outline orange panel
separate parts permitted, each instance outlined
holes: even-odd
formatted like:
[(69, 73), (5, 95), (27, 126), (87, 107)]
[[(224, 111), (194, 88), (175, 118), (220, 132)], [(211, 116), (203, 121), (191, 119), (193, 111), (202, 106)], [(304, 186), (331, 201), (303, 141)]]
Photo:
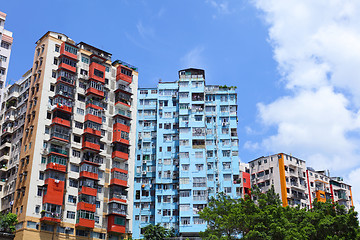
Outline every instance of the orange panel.
[(89, 107), (96, 109), (103, 110), (103, 108), (94, 104), (89, 103), (89, 104), (86, 105), (86, 108), (90, 108)]
[(82, 186), (81, 191), (80, 189), (79, 195), (82, 194), (84, 194), (92, 196), (96, 196), (97, 194), (97, 189), (92, 188), (88, 187)]
[(70, 121), (57, 117), (52, 119), (52, 124), (56, 123), (57, 124), (67, 127), (70, 127)]
[(64, 106), (66, 105), (57, 104), (56, 107), (56, 109), (61, 110), (63, 111), (71, 114), (72, 112), (72, 107)]
[(40, 218), (40, 221), (53, 222), (60, 223), (61, 221), (61, 219), (48, 217), (44, 217)]
[(127, 187), (127, 181), (114, 178), (113, 177), (110, 181), (110, 184), (113, 185), (118, 185)]
[(115, 215), (109, 215), (108, 218), (108, 232), (125, 233), (126, 231), (126, 230), (125, 226), (119, 225), (117, 225), (114, 223), (115, 219)]
[(282, 153), (278, 155), (282, 156), (278, 159), (279, 163), (280, 180), (281, 188), (281, 194), (283, 206), (284, 207), (288, 206), (287, 195), (286, 182), (285, 171), (284, 160), (284, 156)]
[(79, 218), (78, 221), (75, 226), (78, 227), (93, 228), (94, 228), (95, 220), (85, 219), (83, 218)]
[(86, 114), (85, 119), (85, 121), (92, 121), (99, 124), (102, 124), (102, 118), (91, 114)]
[(111, 198), (109, 201), (109, 202), (114, 201), (125, 203), (128, 202), (126, 200), (118, 198)]
[(120, 104), (129, 108), (132, 107), (130, 105), (119, 101), (115, 103), (115, 105)]
[(46, 169), (50, 169), (63, 172), (66, 172), (66, 167), (67, 166), (56, 163), (49, 163), (46, 165)]
[(128, 160), (129, 154), (118, 151), (113, 151), (112, 156), (112, 158), (118, 158), (126, 160)]
[(318, 202), (326, 202), (326, 199), (325, 192), (320, 190), (317, 190), (316, 193), (316, 197)]
[(85, 211), (95, 212), (96, 210), (96, 205), (94, 204), (92, 204), (84, 202), (79, 202), (77, 205), (77, 210), (87, 210)]
[(63, 203), (64, 185), (64, 181), (61, 181), (50, 178), (49, 178), (45, 180), (45, 185), (47, 185), (47, 189), (46, 193), (43, 197), (43, 203), (49, 203), (57, 205), (62, 205)]
[(101, 131), (90, 128), (86, 128), (85, 130), (84, 128), (84, 133), (93, 134), (91, 135), (101, 136)]
[(86, 90), (86, 95), (88, 95), (92, 94), (99, 97), (104, 97), (104, 92), (100, 90), (99, 90), (91, 87)]
[(77, 60), (77, 55), (73, 54), (69, 52), (65, 51), (65, 44), (67, 43), (63, 42), (60, 49), (60, 55), (64, 55), (69, 57), (70, 58)]
[[(93, 79), (104, 84), (105, 82), (105, 66), (103, 66), (95, 62), (92, 62), (89, 67), (89, 78)], [(103, 78), (99, 77), (94, 74), (94, 70), (96, 69), (104, 73), (104, 74)]]
[(130, 126), (125, 125), (120, 123), (115, 123), (113, 126), (114, 130), (119, 130), (127, 132), (130, 132)]
[(60, 64), (58, 68), (59, 69), (63, 68), (64, 69), (68, 70), (68, 71), (76, 73), (76, 67), (73, 67), (69, 65), (64, 63), (60, 63)]
[(100, 151), (100, 145), (98, 144), (84, 141), (83, 142), (82, 146), (83, 150), (85, 148), (96, 151)]
[(98, 180), (98, 174), (96, 173), (89, 172), (85, 171), (81, 171), (80, 173), (80, 177), (84, 177), (96, 180)]
[(112, 167), (111, 172), (116, 172), (114, 171), (118, 172), (121, 172), (127, 174), (128, 174), (128, 170), (126, 170), (118, 168), (113, 168)]

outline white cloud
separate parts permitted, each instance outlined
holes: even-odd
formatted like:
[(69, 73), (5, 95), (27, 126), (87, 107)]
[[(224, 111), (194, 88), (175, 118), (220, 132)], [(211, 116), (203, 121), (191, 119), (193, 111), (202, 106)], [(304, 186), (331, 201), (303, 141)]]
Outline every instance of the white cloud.
[(143, 25), (142, 21), (138, 21), (138, 23), (136, 25), (138, 31), (141, 36), (141, 37), (145, 38), (150, 37), (154, 37), (155, 33), (154, 34), (154, 29), (150, 27), (146, 26)]
[[(224, 14), (222, 15), (230, 14), (231, 12), (230, 10), (228, 1), (224, 0), (206, 0), (206, 3), (210, 4), (213, 8), (215, 8), (218, 14)], [(217, 15), (215, 14), (214, 13), (213, 18), (216, 18)]]
[[(354, 0), (301, 0), (253, 0), (254, 4), (262, 13), (265, 20), (269, 27), (269, 43), (273, 46), (274, 58), (277, 63), (284, 85), (290, 92), (289, 96), (284, 96), (269, 104), (258, 103), (259, 116), (265, 126), (274, 126), (277, 130), (275, 134), (264, 139), (259, 145), (267, 150), (274, 152), (288, 152), (307, 160), (308, 164), (319, 169), (331, 169), (336, 174), (348, 174), (352, 169), (359, 168), (351, 173), (348, 178), (355, 191), (360, 191), (360, 183), (356, 176), (360, 171), (360, 122), (359, 118), (360, 96), (360, 1)], [(360, 193), (355, 195), (356, 200), (360, 200)]]
[(204, 68), (205, 70), (205, 64), (204, 59), (202, 55), (204, 50), (204, 47), (200, 46), (194, 48), (189, 51), (180, 59), (181, 63), (184, 68)]

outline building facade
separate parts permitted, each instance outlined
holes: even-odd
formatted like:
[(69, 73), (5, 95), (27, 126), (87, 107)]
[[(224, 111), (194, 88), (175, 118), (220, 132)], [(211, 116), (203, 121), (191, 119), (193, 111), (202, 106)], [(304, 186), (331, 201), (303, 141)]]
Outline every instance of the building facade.
[(17, 174), (12, 210), (18, 217), (15, 239), (106, 239), (117, 240), (126, 238), (132, 228), (133, 166), (135, 153), (135, 141), (136, 101), (138, 74), (136, 68), (119, 60), (111, 61), (112, 54), (82, 42), (76, 43), (64, 34), (49, 31), (37, 41), (31, 73), (27, 107), (24, 115), (24, 127), (21, 146), (17, 152), (20, 158)]
[(1, 97), (3, 95), (2, 93), (6, 83), (8, 69), (13, 41), (13, 33), (5, 29), (6, 14), (2, 12), (0, 12), (0, 62), (0, 93)]
[(237, 129), (237, 96), (234, 88), (218, 86), (206, 86), (205, 81), (205, 72), (200, 69), (187, 69), (179, 71), (179, 80), (174, 82), (160, 82), (157, 88), (138, 89), (137, 143), (135, 169), (133, 227), (133, 239), (142, 238), (141, 228), (147, 225), (160, 223), (167, 228), (174, 228), (181, 236), (198, 236), (199, 232), (206, 229), (206, 224), (198, 215), (199, 211), (205, 207), (209, 198), (222, 191), (233, 197), (238, 197), (237, 189), (241, 186), (235, 181), (239, 176), (238, 142)]
[(11, 212), (14, 201), (15, 188), (19, 162), (20, 152), (24, 130), (25, 119), (32, 71), (31, 69), (25, 73), (20, 80), (13, 84), (8, 86), (4, 89), (3, 100), (1, 108), (1, 133), (0, 154), (1, 180), (0, 184), (1, 188), (0, 194), (1, 198), (1, 212), (4, 213)]
[(280, 196), (283, 206), (298, 206), (309, 209), (312, 208), (312, 202), (316, 199), (319, 201), (324, 202), (327, 200), (331, 200), (345, 206), (348, 209), (353, 206), (351, 186), (343, 182), (342, 178), (336, 177), (330, 177), (329, 172), (323, 171), (316, 171), (310, 167), (306, 167), (306, 163), (305, 161), (290, 155), (282, 153), (258, 158), (249, 162), (250, 175), (251, 181), (251, 186), (258, 186), (262, 192), (267, 192), (273, 185), (275, 190)]

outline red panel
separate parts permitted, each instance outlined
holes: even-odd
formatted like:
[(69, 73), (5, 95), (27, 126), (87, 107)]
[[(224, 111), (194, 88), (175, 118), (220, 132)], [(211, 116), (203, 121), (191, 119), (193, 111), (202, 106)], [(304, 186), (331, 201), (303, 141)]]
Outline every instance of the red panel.
[(63, 68), (64, 69), (68, 70), (68, 71), (76, 73), (76, 67), (73, 67), (69, 65), (64, 63), (60, 63), (60, 64), (58, 68), (59, 69)]
[(128, 160), (129, 154), (118, 151), (114, 151), (112, 154), (112, 158), (118, 158), (126, 160)]
[(64, 157), (68, 157), (68, 155), (63, 154), (55, 152), (52, 152), (50, 148), (49, 156), (50, 155), (56, 155)]
[(245, 182), (243, 179), (242, 183), (243, 181), (243, 187), (251, 189), (249, 188), (251, 188), (250, 179), (250, 174), (246, 172), (243, 172), (242, 174), (244, 180), (245, 178)]
[(100, 151), (100, 145), (98, 144), (84, 141), (83, 142), (82, 146), (83, 150), (85, 148), (96, 151)]
[[(124, 66), (119, 65), (117, 68), (117, 72), (116, 79), (117, 81), (120, 80), (124, 81), (128, 83), (132, 83), (132, 76), (124, 75), (126, 74), (121, 73), (121, 68), (123, 67), (124, 69)], [(131, 71), (133, 70), (129, 69), (127, 70)]]
[(77, 60), (77, 55), (73, 54), (69, 52), (65, 51), (65, 42), (63, 42), (60, 49), (60, 55), (64, 55), (69, 57), (70, 58)]
[[(89, 78), (93, 79), (104, 84), (105, 82), (105, 66), (103, 66), (95, 62), (92, 62), (89, 67)], [(99, 77), (95, 75), (94, 74), (94, 70), (96, 69), (103, 72), (104, 74), (103, 78)]]
[(57, 124), (67, 127), (70, 127), (70, 121), (57, 117), (52, 119), (52, 124), (56, 123)]
[(48, 217), (44, 217), (40, 218), (40, 221), (53, 222), (60, 223), (61, 221), (61, 219)]
[(109, 232), (126, 233), (126, 229), (125, 226), (117, 225), (114, 223), (115, 219), (115, 215), (109, 215), (108, 218), (108, 232)]
[(118, 185), (122, 186), (127, 187), (127, 181), (114, 178), (113, 177), (110, 181), (110, 184), (113, 185)]
[(46, 169), (50, 169), (63, 172), (66, 172), (66, 167), (67, 166), (56, 163), (49, 163), (46, 165)]
[(130, 105), (119, 101), (115, 103), (115, 105), (120, 104), (125, 106), (129, 108), (132, 107)]
[(84, 202), (79, 202), (77, 205), (77, 210), (87, 210), (85, 211), (95, 212), (96, 210), (96, 205), (94, 204), (92, 204)]
[(86, 90), (86, 95), (88, 95), (92, 94), (99, 97), (104, 97), (104, 92), (100, 90), (99, 90), (91, 87)]
[(86, 219), (82, 218), (79, 218), (78, 223), (77, 222), (75, 226), (78, 227), (93, 228), (94, 228), (95, 220)]
[(85, 119), (85, 121), (92, 121), (99, 124), (102, 124), (102, 118), (91, 114), (86, 114)]
[(121, 138), (121, 131), (124, 131), (129, 133), (130, 129), (130, 127), (120, 123), (115, 123), (113, 126), (114, 131), (113, 134), (113, 142), (121, 142), (125, 144), (129, 144), (129, 140), (126, 140)]
[(82, 194), (84, 194), (92, 196), (96, 196), (97, 194), (97, 189), (92, 188), (88, 187), (82, 186), (81, 191), (80, 189), (79, 195)]
[(89, 172), (85, 171), (81, 171), (80, 173), (80, 177), (84, 177), (96, 180), (98, 180), (98, 174), (96, 173)]
[(67, 113), (70, 113), (71, 115), (72, 111), (72, 107), (70, 107), (63, 105), (57, 104), (56, 107), (57, 110), (59, 110), (63, 111)]
[(57, 205), (62, 205), (63, 203), (64, 185), (64, 181), (60, 181), (50, 178), (49, 178), (45, 180), (45, 185), (47, 185), (47, 189), (46, 193), (43, 197), (43, 203), (49, 203)]
[(102, 110), (103, 110), (103, 108), (94, 104), (90, 104), (92, 103), (88, 104), (87, 103), (86, 108), (92, 107), (91, 108)]
[(116, 198), (111, 198), (109, 201), (109, 202), (114, 201), (125, 203), (128, 202), (124, 199)]
[(86, 133), (94, 135), (101, 137), (101, 131), (90, 128), (86, 128), (85, 130), (84, 128), (84, 133)]
[(118, 168), (112, 168), (111, 171), (112, 172), (116, 171), (119, 172), (125, 173), (128, 174), (128, 170), (126, 170)]

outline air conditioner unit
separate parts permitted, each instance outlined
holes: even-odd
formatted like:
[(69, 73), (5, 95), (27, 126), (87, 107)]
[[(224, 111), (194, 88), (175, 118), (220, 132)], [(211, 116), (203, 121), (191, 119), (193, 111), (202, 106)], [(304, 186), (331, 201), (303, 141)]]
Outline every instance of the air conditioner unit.
[(146, 175), (147, 172), (146, 171), (142, 171), (142, 174), (145, 175)]
[(224, 122), (223, 121), (222, 126), (226, 126), (227, 124), (228, 123)]
[(72, 229), (69, 227), (65, 227), (64, 231), (65, 230), (66, 231), (70, 231)]
[(158, 108), (161, 110), (164, 108), (161, 106)]
[(215, 180), (218, 181), (219, 181), (219, 177), (216, 177)]
[(143, 164), (147, 164), (145, 163), (148, 161), (144, 160), (142, 162)]

